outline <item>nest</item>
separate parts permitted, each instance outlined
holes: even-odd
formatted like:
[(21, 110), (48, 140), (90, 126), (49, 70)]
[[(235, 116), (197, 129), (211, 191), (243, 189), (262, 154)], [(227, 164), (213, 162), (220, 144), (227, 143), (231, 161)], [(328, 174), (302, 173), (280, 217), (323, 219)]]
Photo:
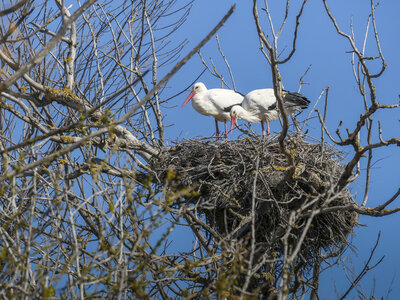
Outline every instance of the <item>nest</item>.
[[(166, 149), (158, 160), (152, 162), (154, 170), (157, 176), (176, 191), (188, 191), (184, 197), (173, 205), (189, 205), (196, 208), (198, 215), (205, 217), (206, 223), (224, 238), (244, 240), (249, 238), (251, 230), (251, 214), (253, 206), (255, 213), (255, 235), (258, 248), (279, 255), (283, 253), (283, 246), (282, 238), (292, 221), (290, 234), (286, 243), (296, 243), (300, 237), (312, 211), (321, 208), (344, 206), (354, 203), (351, 195), (346, 188), (338, 193), (333, 193), (333, 187), (339, 178), (343, 170), (341, 153), (329, 146), (309, 142), (300, 137), (292, 137), (287, 144), (288, 149), (293, 156), (295, 168), (291, 168), (286, 157), (281, 152), (276, 138), (271, 137), (265, 141), (246, 138), (238, 140), (216, 143), (209, 141), (189, 140), (178, 143)], [(301, 260), (311, 262), (320, 251), (334, 251), (346, 244), (348, 235), (357, 223), (357, 214), (351, 211), (341, 209), (315, 215), (304, 239), (300, 252)], [(295, 211), (295, 223), (290, 219)]]

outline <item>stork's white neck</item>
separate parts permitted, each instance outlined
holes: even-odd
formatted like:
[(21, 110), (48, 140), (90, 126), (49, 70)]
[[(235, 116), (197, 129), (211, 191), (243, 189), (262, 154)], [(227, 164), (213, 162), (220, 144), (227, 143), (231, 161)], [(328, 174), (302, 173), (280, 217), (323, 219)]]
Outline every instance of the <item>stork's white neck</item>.
[(257, 116), (249, 112), (242, 107), (243, 106), (237, 105), (239, 106), (234, 106), (236, 111), (237, 117), (239, 119), (241, 119), (245, 121), (253, 123), (261, 121), (261, 119)]

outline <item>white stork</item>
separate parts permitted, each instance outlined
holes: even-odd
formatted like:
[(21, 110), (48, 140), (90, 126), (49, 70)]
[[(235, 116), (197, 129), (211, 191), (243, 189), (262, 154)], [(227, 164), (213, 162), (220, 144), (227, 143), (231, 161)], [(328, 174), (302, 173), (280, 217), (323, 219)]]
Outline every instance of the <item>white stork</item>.
[(204, 84), (200, 82), (194, 84), (192, 91), (187, 98), (181, 107), (185, 106), (192, 98), (192, 106), (197, 112), (206, 116), (210, 116), (214, 117), (215, 121), (216, 129), (216, 135), (219, 136), (218, 121), (225, 123), (225, 138), (227, 138), (227, 128), (226, 121), (231, 120), (230, 110), (233, 105), (239, 105), (243, 100), (244, 96), (232, 90), (226, 89), (212, 89), (208, 90)]
[[(261, 122), (263, 139), (265, 136), (265, 131), (263, 122), (267, 122), (267, 135), (270, 132), (269, 121), (275, 120), (279, 118), (277, 101), (273, 89), (258, 89), (250, 92), (245, 96), (241, 104), (233, 106), (230, 111), (231, 119), (231, 133), (233, 129), (237, 119), (242, 119), (248, 122), (254, 123), (255, 122)], [(284, 105), (288, 113), (292, 113), (297, 110), (300, 110), (307, 107), (310, 102), (307, 98), (298, 93), (292, 93), (287, 91), (283, 91), (283, 97)]]

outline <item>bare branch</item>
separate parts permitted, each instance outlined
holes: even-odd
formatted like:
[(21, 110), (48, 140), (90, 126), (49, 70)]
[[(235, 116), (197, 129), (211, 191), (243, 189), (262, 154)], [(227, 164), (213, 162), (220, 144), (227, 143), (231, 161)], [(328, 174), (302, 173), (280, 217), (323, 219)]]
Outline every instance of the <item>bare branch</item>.
[(227, 13), (221, 20), (210, 32), (199, 44), (195, 47), (180, 61), (175, 65), (173, 69), (166, 74), (152, 89), (144, 98), (124, 115), (120, 119), (116, 120), (116, 124), (119, 124), (125, 121), (139, 108), (147, 102), (155, 92), (159, 90), (181, 67), (202, 47), (204, 46), (209, 39), (211, 39), (214, 34), (223, 26), (227, 19), (231, 16), (235, 9), (235, 5), (230, 8), (230, 9)]
[(2, 17), (8, 14), (10, 14), (16, 11), (25, 5), (29, 0), (21, 0), (9, 8), (4, 10), (0, 11), (0, 17)]
[(381, 263), (385, 256), (383, 256), (379, 259), (377, 263), (370, 267), (370, 263), (373, 257), (380, 240), (380, 232), (379, 232), (376, 243), (372, 249), (370, 254), (365, 264), (364, 263), (364, 267), (357, 277), (352, 281), (351, 285), (348, 289), (343, 295), (340, 299), (341, 300), (345, 299), (347, 296), (351, 291), (366, 274), (369, 271), (374, 268)]
[(76, 10), (72, 16), (65, 21), (56, 36), (52, 38), (42, 50), (28, 63), (20, 67), (16, 73), (6, 80), (0, 83), (0, 92), (4, 91), (17, 81), (21, 77), (26, 74), (35, 66), (41, 62), (45, 57), (59, 42), (65, 34), (70, 27), (73, 22), (80, 16), (81, 16), (83, 12), (93, 4), (97, 0), (89, 0), (83, 4), (80, 8)]
[(290, 60), (294, 53), (295, 53), (296, 47), (297, 36), (298, 32), (298, 28), (300, 24), (300, 18), (303, 12), (303, 10), (307, 1), (308, 0), (303, 0), (303, 2), (300, 10), (297, 16), (296, 17), (296, 25), (295, 27), (292, 45), (292, 49), (288, 56), (284, 59), (276, 62), (279, 64), (283, 64)]

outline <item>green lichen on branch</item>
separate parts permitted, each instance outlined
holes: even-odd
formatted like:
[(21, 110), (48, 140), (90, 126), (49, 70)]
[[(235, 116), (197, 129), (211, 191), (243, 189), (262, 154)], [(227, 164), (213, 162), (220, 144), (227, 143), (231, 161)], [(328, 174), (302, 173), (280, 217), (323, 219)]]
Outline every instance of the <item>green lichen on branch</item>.
[(68, 88), (58, 89), (50, 87), (47, 87), (45, 93), (44, 98), (48, 101), (54, 101), (62, 105), (70, 107), (82, 113), (86, 112), (87, 108), (86, 109), (85, 101), (74, 94)]

